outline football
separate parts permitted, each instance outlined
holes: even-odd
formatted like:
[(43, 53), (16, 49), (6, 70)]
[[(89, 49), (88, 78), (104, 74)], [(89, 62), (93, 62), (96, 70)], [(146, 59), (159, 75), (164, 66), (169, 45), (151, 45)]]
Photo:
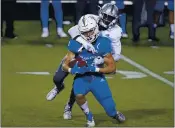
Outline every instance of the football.
[(73, 68), (76, 63), (78, 62), (78, 67), (80, 67), (87, 66), (87, 65), (86, 61), (79, 57), (77, 58), (75, 58), (70, 61), (69, 66), (71, 68)]

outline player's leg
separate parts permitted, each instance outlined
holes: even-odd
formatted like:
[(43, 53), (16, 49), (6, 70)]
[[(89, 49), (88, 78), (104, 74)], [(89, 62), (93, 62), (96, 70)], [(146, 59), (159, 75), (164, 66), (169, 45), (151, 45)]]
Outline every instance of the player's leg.
[(156, 1), (148, 0), (146, 1), (145, 1), (147, 13), (147, 18), (148, 32), (148, 41), (152, 42), (153, 41), (159, 41), (156, 37), (155, 30), (154, 29), (154, 25), (153, 27), (154, 23), (154, 19), (153, 16), (154, 12), (154, 8), (156, 4)]
[(119, 122), (124, 122), (125, 120), (125, 116), (120, 112), (116, 110), (116, 105), (112, 97), (112, 95), (109, 87), (107, 82), (105, 78), (98, 77), (94, 80), (93, 81), (93, 85), (92, 83), (90, 88), (93, 94), (98, 101), (102, 106), (106, 112), (108, 116), (109, 116), (115, 119)]
[(7, 2), (6, 4), (6, 1), (3, 5), (3, 7), (4, 9), (2, 10), (6, 12), (3, 12), (5, 17), (4, 16), (6, 24), (5, 33), (5, 37), (12, 39), (16, 38), (17, 37), (14, 33), (14, 17), (15, 13), (14, 12), (15, 10), (14, 9), (16, 4), (14, 4), (16, 3), (12, 1), (10, 2), (11, 1)]
[(85, 125), (92, 127), (90, 126), (95, 126), (95, 122), (94, 121), (93, 116), (89, 109), (87, 100), (86, 100), (85, 96), (89, 91), (89, 87), (88, 83), (84, 82), (82, 78), (76, 78), (74, 81), (73, 87), (74, 93), (76, 97), (76, 101), (77, 103), (83, 111), (86, 116), (87, 120), (87, 124)]
[(84, 7), (85, 9), (87, 2), (86, 4), (87, 0), (77, 0), (76, 7), (76, 19), (75, 24), (78, 24), (78, 22), (80, 18), (84, 13)]
[(173, 0), (169, 0), (168, 3), (169, 17), (170, 31), (170, 38), (173, 39), (174, 39), (174, 1)]
[(62, 63), (61, 63), (58, 69), (55, 73), (54, 78), (53, 76), (53, 81), (55, 85), (55, 87), (47, 94), (46, 99), (50, 101), (54, 99), (58, 93), (62, 91), (64, 88), (64, 83), (63, 82), (66, 77), (67, 77), (68, 73), (63, 71), (62, 68)]
[(72, 88), (70, 96), (68, 101), (66, 105), (65, 105), (63, 117), (65, 119), (71, 119), (72, 117), (72, 113), (71, 115), (72, 108), (75, 102), (76, 101), (75, 96), (73, 89), (74, 88)]
[(52, 3), (54, 10), (55, 17), (57, 25), (57, 32), (58, 36), (63, 37), (67, 37), (67, 35), (63, 30), (63, 16), (62, 7), (61, 0), (52, 0)]
[(141, 20), (140, 20), (143, 4), (143, 0), (133, 0), (133, 14), (132, 27), (133, 41), (135, 42), (139, 41), (140, 34), (139, 30), (141, 23), (140, 24)]
[(41, 0), (40, 9), (40, 15), (42, 26), (42, 33), (41, 37), (43, 37), (44, 38), (49, 36), (48, 22), (49, 18), (49, 0)]
[(122, 29), (122, 37), (124, 38), (128, 38), (128, 36), (126, 28), (127, 21), (126, 16), (125, 9), (124, 0), (116, 0), (116, 6), (118, 7), (119, 11), (119, 22)]
[(89, 14), (99, 15), (98, 14), (98, 5), (97, 7), (98, 3), (98, 0), (89, 0)]
[(164, 2), (166, 1), (162, 0), (157, 0), (156, 3), (155, 7), (154, 8), (154, 12), (155, 10), (154, 15), (154, 27), (156, 30), (159, 20), (160, 16), (163, 12), (164, 8)]

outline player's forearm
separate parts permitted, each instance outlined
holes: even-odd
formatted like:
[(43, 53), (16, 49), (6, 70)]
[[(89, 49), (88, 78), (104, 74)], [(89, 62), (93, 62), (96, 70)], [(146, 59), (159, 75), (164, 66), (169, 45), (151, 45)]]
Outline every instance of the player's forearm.
[[(116, 70), (116, 66), (114, 65), (110, 65), (112, 66), (107, 66), (103, 68), (99, 68), (99, 72), (102, 73), (106, 74), (115, 72)], [(98, 69), (97, 68), (97, 70), (98, 70)]]
[(70, 66), (69, 65), (70, 61), (75, 57), (74, 53), (73, 53), (69, 51), (67, 55), (66, 54), (65, 59), (63, 63), (62, 68), (65, 72), (70, 72), (71, 70)]
[(80, 36), (77, 36), (77, 38), (75, 40), (84, 46), (85, 45), (87, 44), (85, 43), (89, 43), (87, 41)]
[(84, 46), (86, 46), (88, 42), (83, 38), (81, 37), (78, 29), (78, 26), (77, 25), (72, 27), (68, 30), (68, 33), (71, 37), (74, 41), (75, 40)]
[(71, 69), (67, 64), (63, 63), (62, 68), (65, 72), (70, 72)]
[(68, 33), (71, 37), (73, 39), (78, 36), (80, 35), (78, 28), (78, 25), (76, 25), (72, 27), (68, 30)]
[[(104, 57), (104, 62), (106, 66), (103, 68), (99, 68), (99, 72), (107, 74), (108, 73), (112, 73), (116, 71), (116, 66), (113, 56), (112, 58), (112, 54), (109, 54)], [(98, 69), (97, 68), (97, 70), (98, 70)]]

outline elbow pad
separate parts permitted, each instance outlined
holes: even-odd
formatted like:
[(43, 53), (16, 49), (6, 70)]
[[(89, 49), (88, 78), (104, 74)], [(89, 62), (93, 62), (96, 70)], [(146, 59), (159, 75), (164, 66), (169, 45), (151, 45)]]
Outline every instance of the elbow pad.
[(80, 35), (78, 28), (78, 25), (71, 27), (68, 31), (68, 33), (71, 37), (73, 39), (78, 36)]

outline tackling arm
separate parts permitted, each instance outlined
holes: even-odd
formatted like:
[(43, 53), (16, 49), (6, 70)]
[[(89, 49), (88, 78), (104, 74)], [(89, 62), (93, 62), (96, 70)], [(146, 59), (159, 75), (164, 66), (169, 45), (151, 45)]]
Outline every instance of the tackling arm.
[(117, 44), (119, 45), (112, 45), (112, 55), (114, 59), (116, 62), (120, 60), (121, 57), (120, 53), (121, 55), (121, 43)]
[(103, 68), (99, 68), (99, 72), (104, 73), (104, 74), (111, 73), (116, 71), (116, 65), (112, 55), (111, 54), (107, 54), (104, 58), (105, 67)]
[(62, 66), (62, 69), (66, 72), (71, 72), (71, 68), (69, 66), (70, 61), (75, 57), (75, 54), (69, 51), (68, 52), (65, 58), (64, 62)]
[(112, 54), (108, 54), (104, 57), (104, 61), (105, 67), (103, 68), (99, 68), (92, 66), (89, 67), (91, 72), (99, 72), (105, 74), (112, 73), (116, 71), (116, 67), (115, 62), (113, 58)]

